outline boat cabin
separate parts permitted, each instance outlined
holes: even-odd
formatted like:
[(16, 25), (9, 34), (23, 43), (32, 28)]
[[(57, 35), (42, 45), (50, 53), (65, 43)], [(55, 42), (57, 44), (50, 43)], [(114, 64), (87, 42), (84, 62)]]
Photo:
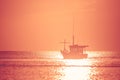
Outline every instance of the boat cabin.
[(70, 45), (70, 52), (72, 53), (76, 53), (83, 54), (83, 50), (84, 51), (83, 49), (88, 46), (84, 46), (74, 45)]

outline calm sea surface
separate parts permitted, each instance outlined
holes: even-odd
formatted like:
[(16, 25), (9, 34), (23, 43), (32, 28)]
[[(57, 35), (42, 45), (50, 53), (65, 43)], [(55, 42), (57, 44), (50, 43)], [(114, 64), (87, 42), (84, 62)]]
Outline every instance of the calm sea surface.
[(120, 53), (118, 52), (87, 52), (89, 56), (85, 59), (75, 60), (68, 60), (62, 59), (62, 55), (59, 52), (55, 51), (36, 52), (15, 51), (9, 52), (11, 51), (1, 51), (0, 54), (0, 80), (120, 80)]

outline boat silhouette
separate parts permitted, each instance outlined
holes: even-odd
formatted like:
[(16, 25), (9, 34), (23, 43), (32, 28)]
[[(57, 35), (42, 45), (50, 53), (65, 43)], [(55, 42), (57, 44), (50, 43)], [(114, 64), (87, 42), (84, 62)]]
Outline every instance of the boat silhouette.
[(88, 54), (84, 53), (84, 49), (89, 46), (85, 45), (79, 45), (74, 43), (74, 20), (73, 22), (73, 34), (72, 41), (72, 45), (69, 45), (69, 50), (66, 49), (66, 43), (67, 43), (64, 39), (64, 42), (62, 42), (64, 45), (64, 49), (62, 50), (61, 51), (62, 54), (64, 59), (78, 59), (87, 58), (88, 56)]
[(64, 40), (63, 44), (64, 42), (64, 48), (65, 49), (61, 50), (62, 55), (64, 59), (78, 59), (87, 58), (88, 54), (84, 53), (84, 48), (89, 47), (86, 45), (82, 45), (74, 44), (74, 41), (72, 45), (69, 45), (69, 49), (68, 51), (65, 47), (65, 44), (68, 43)]

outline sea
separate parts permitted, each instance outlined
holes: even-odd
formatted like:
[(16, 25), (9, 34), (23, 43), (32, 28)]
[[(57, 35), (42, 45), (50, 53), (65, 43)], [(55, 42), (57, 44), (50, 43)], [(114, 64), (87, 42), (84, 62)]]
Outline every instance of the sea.
[(82, 59), (63, 59), (63, 57), (59, 51), (20, 51), (0, 51), (0, 80), (120, 80), (120, 52), (106, 51), (86, 51), (87, 55), (88, 53), (88, 58)]

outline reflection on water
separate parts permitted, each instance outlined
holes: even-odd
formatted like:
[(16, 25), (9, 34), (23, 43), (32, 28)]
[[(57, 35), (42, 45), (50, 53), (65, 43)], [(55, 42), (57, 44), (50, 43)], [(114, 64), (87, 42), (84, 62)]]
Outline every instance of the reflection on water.
[(76, 60), (68, 59), (69, 60), (64, 60), (64, 62), (67, 66), (71, 65), (69, 66), (82, 66), (80, 67), (85, 66), (86, 67), (91, 65), (92, 64), (91, 60), (85, 59)]
[[(99, 57), (96, 57), (95, 55), (97, 55), (98, 56), (97, 54), (91, 54), (95, 57), (92, 57), (90, 54), (90, 58), (77, 60), (73, 60), (53, 59), (18, 59), (0, 59), (0, 80), (120, 80), (120, 62), (120, 58), (114, 56), (114, 58), (110, 55), (106, 57), (106, 54), (105, 56), (101, 54), (100, 53)], [(101, 58), (100, 55), (102, 56)], [(53, 53), (52, 55), (54, 55)]]
[(90, 78), (89, 73), (90, 75), (90, 67), (87, 66), (90, 65), (90, 61), (85, 59), (78, 60), (74, 60), (70, 59), (72, 60), (64, 60), (66, 67), (64, 67), (64, 71), (62, 72), (66, 75), (64, 76), (63, 76), (62, 80), (89, 80)]
[(66, 75), (64, 76), (63, 76), (62, 80), (89, 80), (90, 78), (89, 73), (90, 75), (90, 67), (65, 67), (64, 71), (62, 72)]

